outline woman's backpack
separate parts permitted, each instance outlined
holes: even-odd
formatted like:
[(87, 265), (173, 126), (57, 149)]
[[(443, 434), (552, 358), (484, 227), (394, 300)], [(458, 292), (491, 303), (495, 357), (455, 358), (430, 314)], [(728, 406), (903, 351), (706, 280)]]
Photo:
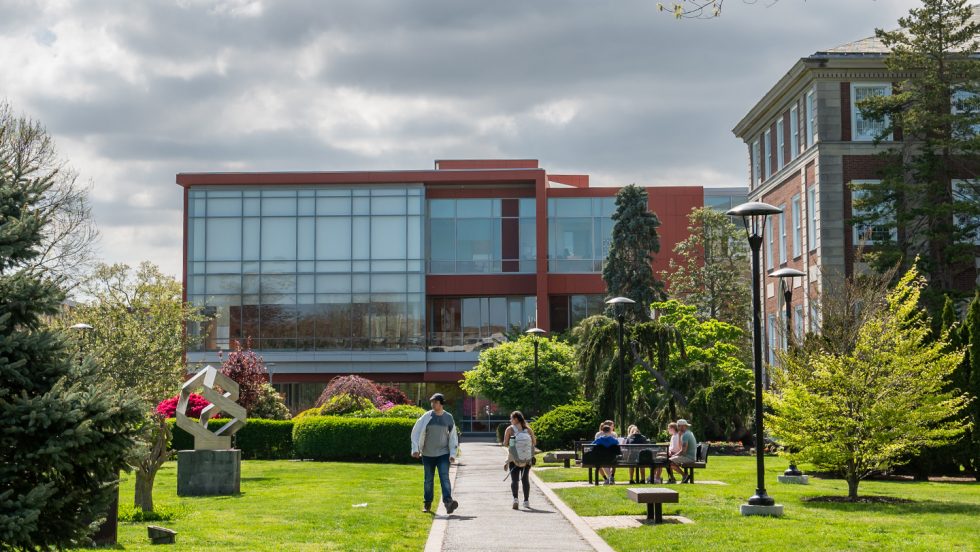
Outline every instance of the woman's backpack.
[(533, 441), (528, 430), (525, 429), (514, 433), (511, 441), (510, 452), (511, 460), (517, 465), (523, 467), (532, 463), (534, 452)]

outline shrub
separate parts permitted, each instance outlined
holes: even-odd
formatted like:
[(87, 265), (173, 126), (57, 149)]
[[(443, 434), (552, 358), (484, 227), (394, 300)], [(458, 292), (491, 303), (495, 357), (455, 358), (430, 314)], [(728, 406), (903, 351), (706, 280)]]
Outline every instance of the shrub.
[(418, 406), (406, 404), (400, 404), (392, 407), (384, 412), (384, 417), (395, 418), (409, 418), (414, 420), (425, 414), (426, 410)]
[(293, 441), (297, 458), (320, 460), (344, 460), (382, 462), (412, 462), (410, 434), (415, 420), (403, 418), (356, 418), (333, 416), (308, 416), (294, 422), (293, 431)]
[[(275, 420), (251, 419), (233, 436), (233, 445), (241, 450), (243, 459), (288, 459), (293, 457), (292, 432), (293, 420)], [(194, 448), (193, 437), (189, 434), (175, 425), (175, 420), (170, 419), (168, 423), (171, 428), (173, 436), (170, 446), (171, 450), (189, 450)], [(227, 423), (229, 419), (211, 419), (208, 425), (209, 429), (214, 430)]]
[(294, 420), (309, 416), (316, 416), (320, 415), (320, 408), (314, 407), (300, 412), (291, 418)]
[[(211, 404), (204, 397), (195, 393), (189, 395), (187, 415), (193, 418), (199, 418), (202, 410)], [(174, 418), (176, 413), (176, 409), (179, 399), (179, 394), (164, 400), (159, 403), (156, 408), (156, 413), (167, 418)]]
[(282, 397), (271, 384), (265, 383), (260, 391), (258, 398), (252, 410), (249, 414), (249, 418), (255, 418), (275, 420), (287, 420), (291, 417), (289, 411), (284, 402)]
[(381, 403), (389, 402), (395, 405), (409, 405), (411, 402), (405, 393), (398, 388), (391, 386), (381, 385), (383, 386), (377, 386), (378, 392), (378, 402)]
[(558, 407), (546, 413), (530, 424), (538, 440), (538, 447), (543, 450), (552, 450), (562, 448), (571, 448), (575, 440), (591, 439), (600, 421), (599, 415), (591, 404), (583, 402), (579, 402)]
[(251, 347), (251, 338), (248, 338), (244, 347), (238, 340), (233, 340), (232, 344), (233, 350), (229, 352), (227, 358), (222, 365), (221, 372), (239, 384), (239, 397), (237, 402), (246, 409), (250, 416), (263, 391), (263, 386), (267, 385), (268, 373), (262, 357), (253, 351)]
[(354, 375), (347, 376), (338, 376), (331, 379), (327, 386), (316, 402), (315, 406), (322, 407), (332, 398), (344, 394), (367, 399), (374, 404), (377, 400), (379, 393), (378, 389), (373, 382), (365, 378)]
[(329, 399), (320, 409), (320, 415), (326, 416), (333, 415), (345, 415), (364, 410), (377, 410), (371, 400), (367, 398), (346, 394), (340, 394)]

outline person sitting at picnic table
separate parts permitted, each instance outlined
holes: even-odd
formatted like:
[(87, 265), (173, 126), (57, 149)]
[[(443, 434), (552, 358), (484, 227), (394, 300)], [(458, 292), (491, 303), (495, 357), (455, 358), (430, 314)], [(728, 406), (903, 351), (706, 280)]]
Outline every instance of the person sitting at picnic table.
[[(639, 428), (635, 425), (630, 425), (628, 429), (628, 435), (625, 440), (624, 444), (631, 445), (640, 445), (649, 443), (649, 439), (640, 432)], [(629, 481), (631, 484), (636, 483), (643, 483), (646, 478), (646, 467), (630, 467), (629, 469)]]
[[(676, 455), (682, 450), (681, 445), (681, 437), (677, 430), (677, 424), (671, 421), (668, 425), (667, 430), (670, 440), (668, 450), (668, 458)], [(654, 469), (653, 480), (654, 485), (664, 483), (661, 477), (663, 466), (659, 465)], [(668, 479), (667, 483), (671, 484), (676, 483), (673, 473), (668, 462)]]
[[(696, 461), (697, 440), (694, 435), (689, 429), (689, 424), (684, 418), (677, 420), (677, 428), (680, 436), (681, 450), (678, 454), (671, 456), (669, 469), (678, 471), (684, 478), (683, 468), (694, 465)], [(682, 479), (682, 483), (686, 481), (686, 479)]]
[[(600, 431), (596, 433), (595, 439), (592, 444), (606, 448), (619, 448), (620, 442), (617, 436), (613, 430), (614, 426), (612, 422), (607, 420), (600, 427)], [(597, 474), (603, 476), (605, 485), (615, 484), (614, 476), (615, 474), (615, 468), (609, 468), (597, 467)]]

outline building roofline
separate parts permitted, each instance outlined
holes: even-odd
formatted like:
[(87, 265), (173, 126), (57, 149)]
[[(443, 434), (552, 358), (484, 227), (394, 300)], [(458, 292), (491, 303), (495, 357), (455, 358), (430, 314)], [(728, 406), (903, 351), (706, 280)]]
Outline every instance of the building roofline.
[(509, 169), (465, 169), (360, 171), (332, 171), (228, 172), (182, 173), (176, 174), (176, 183), (183, 187), (210, 185), (280, 185), (343, 184), (377, 184), (399, 182), (443, 183), (485, 181), (500, 182), (517, 181), (532, 182), (545, 176), (544, 169), (507, 168)]

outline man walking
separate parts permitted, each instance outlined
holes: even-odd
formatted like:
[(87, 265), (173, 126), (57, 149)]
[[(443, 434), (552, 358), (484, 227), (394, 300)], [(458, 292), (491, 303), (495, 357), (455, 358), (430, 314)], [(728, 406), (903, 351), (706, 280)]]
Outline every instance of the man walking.
[(452, 499), (451, 486), (449, 479), (449, 464), (454, 462), (458, 448), (458, 438), (452, 415), (444, 410), (445, 397), (440, 393), (435, 393), (430, 398), (431, 410), (420, 416), (413, 428), (411, 435), (413, 457), (422, 459), (424, 471), (424, 512), (430, 513), (434, 492), (434, 473), (438, 468), (442, 497), (447, 514), (452, 514), (458, 506), (458, 502)]

